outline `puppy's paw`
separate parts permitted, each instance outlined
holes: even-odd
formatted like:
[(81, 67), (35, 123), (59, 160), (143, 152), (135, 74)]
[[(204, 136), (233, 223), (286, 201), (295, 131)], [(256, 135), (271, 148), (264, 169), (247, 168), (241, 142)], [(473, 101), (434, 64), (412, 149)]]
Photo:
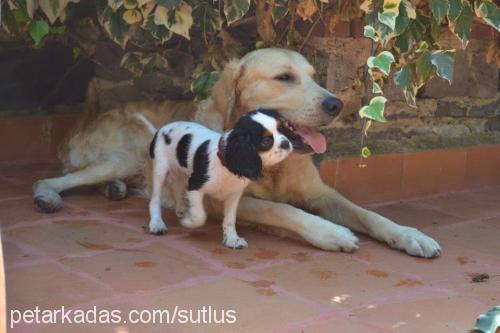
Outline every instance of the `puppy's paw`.
[(43, 182), (44, 181), (40, 181), (35, 184), (34, 189), (34, 196), (33, 198), (35, 206), (43, 213), (53, 213), (58, 211), (62, 209), (62, 205), (63, 201), (60, 195), (48, 185)]
[(127, 188), (126, 184), (122, 181), (118, 180), (113, 180), (115, 181), (109, 181), (105, 184), (103, 192), (106, 197), (111, 200), (120, 200), (126, 197), (127, 193)]
[(307, 234), (303, 236), (315, 246), (325, 250), (334, 251), (351, 252), (358, 249), (359, 241), (357, 237), (348, 229), (342, 226), (338, 225), (326, 220), (324, 220)]
[(248, 244), (244, 238), (236, 236), (232, 236), (228, 237), (224, 237), (223, 243), (224, 245), (225, 246), (232, 249), (240, 249), (247, 248), (248, 246)]
[(149, 224), (149, 232), (154, 235), (162, 235), (166, 233), (167, 232), (167, 228), (164, 222), (160, 219), (155, 219), (157, 220), (151, 220)]
[(433, 239), (415, 228), (404, 226), (398, 226), (397, 232), (386, 242), (392, 247), (401, 250), (412, 256), (416, 256), (428, 258), (438, 257), (441, 253), (441, 249), (438, 243)]

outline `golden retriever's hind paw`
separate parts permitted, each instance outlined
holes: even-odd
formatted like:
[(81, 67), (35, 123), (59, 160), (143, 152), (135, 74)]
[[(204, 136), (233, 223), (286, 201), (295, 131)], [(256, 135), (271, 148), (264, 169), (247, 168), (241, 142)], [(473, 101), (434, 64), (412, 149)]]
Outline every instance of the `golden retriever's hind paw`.
[(111, 200), (121, 200), (126, 197), (127, 193), (127, 188), (126, 184), (122, 181), (118, 180), (114, 180), (112, 181), (108, 181), (104, 186), (103, 192), (106, 197)]
[(44, 213), (54, 213), (62, 209), (62, 199), (57, 193), (53, 193), (56, 195), (36, 195), (34, 198), (34, 203), (35, 205), (38, 209), (39, 210)]

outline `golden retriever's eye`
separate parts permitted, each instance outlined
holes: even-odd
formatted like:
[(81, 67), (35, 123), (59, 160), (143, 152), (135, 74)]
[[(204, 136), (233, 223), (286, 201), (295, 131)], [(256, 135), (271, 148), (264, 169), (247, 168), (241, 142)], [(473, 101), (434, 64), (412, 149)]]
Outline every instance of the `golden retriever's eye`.
[(278, 75), (274, 79), (276, 80), (286, 82), (292, 82), (294, 81), (294, 77), (290, 74), (286, 73)]

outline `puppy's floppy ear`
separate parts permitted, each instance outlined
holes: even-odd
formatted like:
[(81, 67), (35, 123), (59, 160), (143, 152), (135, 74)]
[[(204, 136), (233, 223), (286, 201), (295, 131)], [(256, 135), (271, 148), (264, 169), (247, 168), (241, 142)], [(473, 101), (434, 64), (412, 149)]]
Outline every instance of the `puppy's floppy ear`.
[(251, 133), (248, 131), (243, 131), (233, 130), (229, 135), (227, 139), (224, 151), (224, 157), (227, 167), (233, 174), (253, 180), (259, 179), (262, 175), (262, 161), (251, 139)]
[(232, 60), (226, 64), (220, 75), (219, 79), (214, 86), (212, 90), (211, 97), (205, 103), (201, 103), (200, 108), (196, 114), (195, 120), (212, 129), (221, 132), (226, 128), (230, 126), (233, 117), (239, 117), (239, 114), (233, 115), (233, 110), (237, 107), (239, 95), (238, 86), (239, 81), (243, 73), (244, 69), (241, 60)]

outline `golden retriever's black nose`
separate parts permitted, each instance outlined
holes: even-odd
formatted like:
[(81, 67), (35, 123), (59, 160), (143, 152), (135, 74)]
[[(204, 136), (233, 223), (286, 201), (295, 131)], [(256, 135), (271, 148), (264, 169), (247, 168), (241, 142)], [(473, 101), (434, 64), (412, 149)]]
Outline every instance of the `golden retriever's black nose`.
[(340, 112), (343, 106), (343, 103), (339, 98), (335, 97), (327, 97), (322, 103), (322, 108), (324, 112), (333, 117), (337, 116)]

